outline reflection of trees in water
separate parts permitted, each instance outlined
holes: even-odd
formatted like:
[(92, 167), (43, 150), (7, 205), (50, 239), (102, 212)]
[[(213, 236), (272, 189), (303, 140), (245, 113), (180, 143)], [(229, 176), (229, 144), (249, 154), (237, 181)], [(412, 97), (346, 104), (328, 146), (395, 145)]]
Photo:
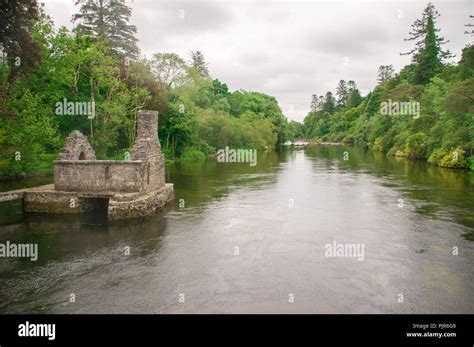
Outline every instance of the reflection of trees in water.
[(220, 163), (212, 159), (197, 161), (190, 161), (182, 160), (166, 167), (166, 181), (174, 184), (175, 194), (175, 206), (179, 205), (180, 199), (184, 199), (185, 206), (188, 207), (196, 206), (210, 202), (214, 199), (228, 196), (231, 190), (237, 187), (245, 187), (247, 186), (256, 187), (276, 182), (276, 178), (273, 174), (277, 173), (280, 169), (279, 165), (287, 161), (290, 154), (286, 149), (279, 151), (268, 151), (258, 152), (257, 166), (250, 166), (249, 163)]
[(0, 202), (0, 228), (4, 225), (12, 224), (21, 222), (23, 220), (22, 199), (13, 200), (4, 202)]
[[(305, 148), (305, 155), (318, 160), (318, 164), (325, 163), (329, 169), (336, 166), (340, 171), (355, 172), (362, 171), (380, 178), (385, 186), (396, 189), (402, 193), (404, 197), (419, 202), (415, 210), (422, 215), (437, 216), (440, 212), (449, 214), (459, 223), (474, 230), (474, 218), (470, 217), (474, 214), (474, 194), (473, 190), (474, 174), (465, 170), (455, 170), (436, 167), (423, 161), (413, 161), (402, 158), (387, 157), (384, 153), (379, 153), (363, 147), (349, 146), (315, 146)], [(348, 151), (348, 160), (343, 160), (344, 151)], [(474, 238), (471, 231), (470, 235)]]

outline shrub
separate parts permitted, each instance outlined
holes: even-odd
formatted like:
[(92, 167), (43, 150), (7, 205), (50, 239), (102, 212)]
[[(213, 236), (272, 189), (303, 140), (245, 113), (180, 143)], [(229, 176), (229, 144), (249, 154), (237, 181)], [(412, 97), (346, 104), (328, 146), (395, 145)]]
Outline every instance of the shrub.
[(411, 135), (407, 138), (406, 146), (404, 150), (404, 155), (410, 159), (420, 159), (424, 158), (424, 154), (426, 150), (425, 145), (428, 138), (423, 132), (418, 132), (418, 133)]
[(439, 148), (434, 151), (433, 152), (428, 159), (428, 162), (434, 164), (439, 165), (440, 161), (448, 154), (448, 151), (443, 148)]
[(470, 167), (468, 162), (467, 161), (464, 156), (465, 152), (462, 148), (458, 147), (456, 149), (452, 150), (446, 155), (443, 157), (439, 163), (439, 166), (446, 168), (455, 168), (459, 169), (464, 168), (468, 168)]
[(397, 150), (396, 150), (394, 155), (396, 156), (394, 157), (405, 157), (407, 156), (405, 151)]
[(182, 153), (180, 157), (180, 160), (202, 160), (206, 159), (206, 155), (202, 152), (198, 150), (194, 149), (185, 149)]

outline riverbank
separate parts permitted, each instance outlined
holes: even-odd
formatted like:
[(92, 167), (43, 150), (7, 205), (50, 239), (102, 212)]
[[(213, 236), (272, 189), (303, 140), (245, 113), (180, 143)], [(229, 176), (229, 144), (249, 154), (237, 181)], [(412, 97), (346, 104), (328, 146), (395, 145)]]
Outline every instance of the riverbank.
[(435, 166), (446, 169), (465, 170), (474, 171), (474, 156), (468, 157), (465, 156), (466, 152), (460, 147), (454, 148), (449, 151), (442, 149), (436, 150), (427, 158), (413, 152), (409, 147), (404, 150), (390, 151), (386, 153), (375, 145), (365, 144), (358, 144), (343, 142), (335, 142), (319, 140), (310, 140), (300, 139), (293, 141), (288, 141), (283, 144), (284, 146), (293, 147), (299, 147), (319, 145), (354, 146), (366, 147), (375, 152), (382, 153), (389, 157), (402, 158), (411, 161), (423, 161)]
[[(8, 186), (12, 186), (16, 189), (29, 188), (34, 187), (36, 180), (39, 184), (48, 184), (52, 182), (53, 168), (53, 155), (49, 155), (51, 160), (45, 161), (37, 171), (30, 172), (22, 176), (0, 179), (0, 191), (6, 191), (11, 189), (4, 189)], [(381, 153), (366, 145), (338, 142), (299, 140), (291, 144), (282, 144), (283, 148), (320, 146), (345, 146), (367, 148), (375, 153)], [(165, 165), (168, 166), (180, 162), (189, 162), (206, 160), (206, 158), (216, 158), (217, 154), (206, 156), (202, 151), (185, 151), (180, 158), (165, 159)], [(470, 160), (470, 167), (463, 167), (449, 166), (450, 162), (449, 160), (445, 161), (448, 166), (441, 166), (423, 158), (412, 159), (400, 152), (393, 155), (385, 154), (386, 156), (414, 162), (422, 161), (436, 167), (444, 169), (474, 171), (474, 160)], [(455, 158), (454, 151), (451, 157)], [(455, 164), (457, 160), (451, 160)], [(117, 159), (117, 156), (112, 159)]]

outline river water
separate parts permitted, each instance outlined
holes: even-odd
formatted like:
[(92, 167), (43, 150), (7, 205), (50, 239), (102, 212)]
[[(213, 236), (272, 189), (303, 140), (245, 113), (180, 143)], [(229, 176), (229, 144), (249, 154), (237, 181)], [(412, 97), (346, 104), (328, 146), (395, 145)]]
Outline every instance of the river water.
[[(259, 154), (257, 165), (221, 163), (211, 160), (199, 162), (180, 162), (167, 167), (167, 181), (175, 184), (176, 201), (160, 214), (144, 219), (108, 224), (101, 215), (66, 216), (20, 215), (18, 202), (2, 203), (0, 209), (4, 216), (0, 228), (0, 243), (39, 243), (39, 258), (35, 263), (28, 259), (0, 258), (0, 313), (474, 313), (474, 174), (467, 172), (435, 168), (421, 162), (408, 162), (390, 158), (359, 148), (332, 145), (290, 149)], [(334, 257), (327, 256), (327, 245), (340, 244), (358, 244), (363, 253)]]

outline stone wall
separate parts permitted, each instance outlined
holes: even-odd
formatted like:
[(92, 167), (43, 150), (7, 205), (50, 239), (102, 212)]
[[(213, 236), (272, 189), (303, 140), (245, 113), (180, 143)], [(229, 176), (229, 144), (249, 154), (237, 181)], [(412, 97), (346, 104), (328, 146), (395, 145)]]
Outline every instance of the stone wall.
[(54, 184), (55, 190), (62, 191), (94, 192), (101, 191), (122, 192), (126, 193), (135, 192), (149, 192), (162, 187), (165, 183), (164, 159), (158, 137), (158, 111), (140, 111), (137, 127), (137, 137), (132, 152), (132, 160), (121, 161), (109, 160), (96, 160), (95, 153), (88, 141), (87, 137), (77, 130), (70, 133), (58, 160), (54, 162)]
[(132, 151), (132, 159), (142, 161), (145, 181), (144, 179), (143, 185), (144, 191), (150, 191), (159, 188), (165, 184), (165, 180), (164, 157), (161, 152), (159, 147), (156, 142), (148, 138), (146, 139), (138, 137)]
[(79, 131), (75, 130), (70, 133), (67, 139), (64, 147), (62, 152), (60, 153), (59, 158), (61, 160), (95, 160), (96, 158), (95, 152), (89, 143), (87, 137)]
[(25, 192), (23, 207), (25, 212), (44, 213), (75, 214), (93, 210), (94, 206), (93, 201), (90, 199), (78, 197), (74, 192), (69, 193), (67, 192), (44, 191), (36, 190), (37, 191)]
[[(174, 199), (173, 184), (165, 184), (164, 157), (162, 153), (158, 135), (158, 111), (140, 111), (137, 128), (137, 137), (132, 152), (132, 160), (96, 160), (95, 154), (86, 137), (78, 131), (73, 131), (69, 136), (58, 160), (54, 161), (54, 189), (31, 191), (25, 193), (26, 210), (33, 212), (66, 213), (77, 213), (90, 210), (94, 208), (99, 199), (103, 200), (110, 220), (135, 218), (148, 215), (156, 211)], [(73, 197), (78, 204), (72, 210), (68, 204)]]
[(158, 136), (158, 111), (141, 111), (139, 117), (137, 133), (137, 137), (132, 152), (132, 160), (142, 160), (144, 164), (145, 177), (146, 179), (143, 185), (145, 191), (150, 191), (155, 190), (163, 186), (165, 183), (164, 157), (161, 152), (161, 148)]
[(161, 209), (168, 203), (174, 199), (174, 193), (173, 184), (167, 183), (158, 189), (149, 193), (143, 194), (130, 201), (119, 201), (114, 197), (109, 200), (108, 207), (108, 220), (110, 221), (135, 218), (143, 217), (152, 214)]
[(144, 190), (143, 186), (146, 181), (146, 167), (142, 161), (96, 160), (59, 160), (54, 162), (54, 189), (60, 191), (95, 192), (101, 191), (120, 192), (140, 192)]

